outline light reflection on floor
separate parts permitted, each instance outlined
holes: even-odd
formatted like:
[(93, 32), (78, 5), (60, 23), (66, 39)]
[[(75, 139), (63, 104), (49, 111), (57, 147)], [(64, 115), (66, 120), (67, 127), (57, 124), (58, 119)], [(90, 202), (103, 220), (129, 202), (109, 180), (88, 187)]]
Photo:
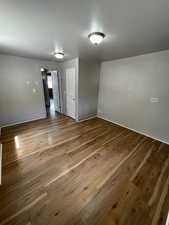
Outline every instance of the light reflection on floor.
[(55, 111), (54, 102), (54, 100), (52, 99), (50, 99), (50, 111)]
[(16, 136), (14, 137), (15, 143), (16, 150), (17, 149), (21, 148), (20, 147), (19, 139), (18, 136)]

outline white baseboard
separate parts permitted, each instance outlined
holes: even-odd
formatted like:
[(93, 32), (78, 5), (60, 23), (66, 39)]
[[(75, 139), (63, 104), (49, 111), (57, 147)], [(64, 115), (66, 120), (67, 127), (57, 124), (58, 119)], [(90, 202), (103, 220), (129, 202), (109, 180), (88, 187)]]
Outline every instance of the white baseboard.
[(75, 121), (80, 122), (81, 122), (92, 119), (97, 117), (97, 115), (93, 115), (91, 116), (87, 117), (89, 118), (83, 119), (79, 119)]
[(169, 145), (169, 142), (167, 142), (165, 141), (160, 139), (153, 136), (147, 135), (146, 133), (138, 131), (134, 129), (128, 127), (120, 123), (112, 121), (113, 120), (108, 119), (103, 116), (99, 115), (97, 115), (97, 117), (110, 122), (120, 126), (128, 129), (133, 131), (137, 133), (145, 136), (153, 139), (159, 141), (168, 145)]
[(2, 183), (2, 144), (0, 144), (0, 186)]
[(21, 121), (16, 122), (12, 123), (2, 126), (0, 127), (3, 128), (16, 125), (25, 123), (33, 121), (36, 121), (41, 119), (45, 119), (47, 117), (45, 116), (40, 116), (40, 117), (33, 119)]

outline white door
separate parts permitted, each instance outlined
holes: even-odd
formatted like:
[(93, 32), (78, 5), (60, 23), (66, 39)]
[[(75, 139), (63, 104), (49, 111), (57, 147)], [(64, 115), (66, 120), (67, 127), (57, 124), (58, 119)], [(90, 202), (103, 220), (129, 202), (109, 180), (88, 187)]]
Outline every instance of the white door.
[(76, 103), (75, 94), (75, 68), (68, 68), (70, 69), (66, 69), (66, 109), (67, 115), (73, 118), (75, 118), (76, 111), (75, 108), (75, 101)]
[(59, 87), (59, 79), (58, 72), (56, 71), (51, 71), (52, 81), (53, 96), (54, 102), (55, 111), (60, 112), (61, 112), (60, 96)]

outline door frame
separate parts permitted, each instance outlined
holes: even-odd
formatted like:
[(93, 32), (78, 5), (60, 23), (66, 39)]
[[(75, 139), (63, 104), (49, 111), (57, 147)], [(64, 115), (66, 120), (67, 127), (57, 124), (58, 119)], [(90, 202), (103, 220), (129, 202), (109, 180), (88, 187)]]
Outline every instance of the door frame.
[[(54, 71), (56, 71), (57, 72), (58, 82), (59, 98), (59, 102), (60, 106), (59, 105), (60, 109), (60, 113), (63, 113), (63, 109), (62, 100), (61, 101), (62, 97), (62, 86), (60, 72), (57, 70), (49, 70), (50, 74), (51, 73)], [(52, 79), (52, 85), (53, 83), (53, 77)], [(52, 74), (51, 75), (52, 77)], [(53, 91), (53, 88), (52, 89)]]
[[(64, 91), (65, 95), (65, 112), (67, 116), (69, 116), (74, 119), (77, 120), (77, 101), (78, 97), (77, 92), (77, 80), (76, 67), (74, 66), (70, 67), (65, 68), (65, 93)], [(66, 88), (67, 84), (67, 70), (68, 70), (70, 69), (74, 69), (75, 71), (74, 82), (75, 86), (74, 89), (75, 87), (74, 93), (75, 91), (74, 95), (75, 93), (75, 108), (74, 117), (71, 117), (71, 116), (67, 114), (67, 108), (66, 110), (67, 106), (67, 92)]]
[(53, 71), (57, 71), (58, 75), (59, 85), (59, 92), (60, 104), (61, 110), (60, 110), (61, 112), (59, 113), (64, 114), (64, 108), (63, 93), (63, 89), (62, 84), (63, 86), (62, 82), (61, 71), (58, 67), (52, 68), (54, 67), (50, 68), (47, 66), (42, 66), (44, 65), (40, 66), (40, 70), (39, 68), (41, 79), (41, 86), (43, 97), (43, 105), (45, 109), (46, 113), (46, 117), (47, 115), (47, 110), (45, 104), (45, 98), (44, 94), (43, 79), (41, 69), (43, 68), (48, 70), (48, 72)]
[(65, 85), (66, 81), (66, 69), (73, 68), (71, 67), (75, 68), (75, 99), (76, 97), (75, 104), (75, 121), (79, 121), (79, 60), (80, 59), (76, 58), (76, 62), (74, 63), (65, 63), (65, 64), (62, 69), (63, 73), (63, 81), (64, 79), (63, 85), (64, 83), (63, 89), (64, 93), (63, 93), (64, 109), (64, 113), (66, 116), (66, 99), (65, 92), (66, 86), (65, 88), (66, 84)]

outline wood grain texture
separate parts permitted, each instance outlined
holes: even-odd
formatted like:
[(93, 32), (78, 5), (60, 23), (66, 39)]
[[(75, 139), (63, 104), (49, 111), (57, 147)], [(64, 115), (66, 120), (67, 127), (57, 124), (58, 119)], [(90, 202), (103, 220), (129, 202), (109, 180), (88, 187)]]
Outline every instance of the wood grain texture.
[(0, 140), (3, 146), (2, 175), (2, 184), (0, 187), (0, 225), (110, 225), (165, 225), (169, 209), (169, 146), (119, 126), (98, 118), (94, 118), (83, 122), (77, 123), (71, 118), (59, 114), (55, 117), (13, 126), (2, 129), (2, 135)]

